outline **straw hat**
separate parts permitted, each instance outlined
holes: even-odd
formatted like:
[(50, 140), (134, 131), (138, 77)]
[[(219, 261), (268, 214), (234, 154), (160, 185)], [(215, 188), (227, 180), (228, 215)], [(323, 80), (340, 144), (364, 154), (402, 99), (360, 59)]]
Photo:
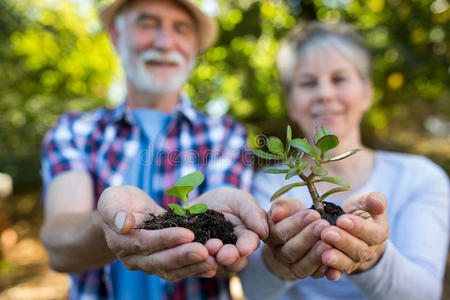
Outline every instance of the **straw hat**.
[[(212, 18), (207, 15), (191, 0), (172, 0), (183, 6), (188, 12), (192, 14), (197, 23), (198, 27), (199, 41), (199, 51), (203, 51), (205, 50), (214, 44), (217, 38), (218, 30), (218, 25), (216, 20)], [(107, 28), (111, 25), (115, 18), (115, 17), (122, 7), (128, 0), (116, 0), (109, 5), (102, 9), (99, 16), (105, 28)]]

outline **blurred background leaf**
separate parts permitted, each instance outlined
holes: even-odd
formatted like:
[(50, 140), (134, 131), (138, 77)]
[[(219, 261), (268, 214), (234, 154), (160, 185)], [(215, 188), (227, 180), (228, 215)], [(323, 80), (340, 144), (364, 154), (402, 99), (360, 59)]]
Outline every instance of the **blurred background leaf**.
[[(450, 172), (450, 103), (450, 71), (449, 6), (447, 0), (371, 0), (367, 1), (347, 0), (277, 0), (267, 1), (245, 0), (228, 1), (202, 0), (203, 7), (216, 14), (220, 22), (220, 39), (215, 46), (199, 57), (198, 65), (185, 89), (199, 107), (217, 115), (228, 113), (247, 125), (251, 133), (283, 136), (288, 120), (284, 106), (284, 96), (275, 71), (275, 58), (280, 39), (300, 20), (317, 20), (329, 22), (347, 21), (359, 28), (365, 38), (374, 58), (373, 78), (376, 90), (373, 108), (367, 114), (363, 124), (364, 142), (372, 147), (426, 154)], [(12, 174), (16, 185), (38, 183), (40, 143), (45, 132), (56, 120), (59, 115), (69, 110), (87, 110), (106, 105), (113, 105), (123, 98), (123, 77), (118, 60), (96, 17), (97, 8), (111, 1), (51, 0), (5, 0), (0, 2), (0, 96), (0, 171)]]

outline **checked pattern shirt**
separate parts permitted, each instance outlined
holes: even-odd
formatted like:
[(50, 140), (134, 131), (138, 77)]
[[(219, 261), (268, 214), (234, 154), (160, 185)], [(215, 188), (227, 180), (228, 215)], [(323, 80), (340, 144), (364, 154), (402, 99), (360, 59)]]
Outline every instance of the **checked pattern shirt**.
[[(156, 170), (148, 180), (138, 187), (146, 190), (145, 186), (151, 185), (152, 190), (156, 196), (154, 200), (167, 209), (169, 203), (180, 201), (172, 196), (165, 195), (164, 191), (173, 185), (183, 175), (199, 170), (205, 174), (205, 180), (202, 185), (191, 193), (190, 198), (193, 199), (205, 191), (226, 185), (249, 191), (252, 174), (252, 159), (246, 149), (246, 132), (242, 126), (228, 117), (220, 118), (212, 118), (196, 110), (186, 95), (181, 95), (179, 105), (170, 113), (170, 120), (163, 136), (154, 146), (154, 151), (142, 147), (144, 134), (124, 102), (115, 108), (104, 108), (85, 113), (68, 113), (61, 116), (55, 126), (46, 133), (42, 148), (42, 174), (44, 191), (55, 177), (67, 171), (88, 172), (94, 180), (96, 202), (107, 187), (124, 184), (124, 178), (131, 159), (139, 157), (142, 166), (140, 173), (145, 172), (146, 163), (151, 162)], [(225, 280), (206, 279), (190, 277), (186, 279), (166, 283), (164, 290), (164, 299), (229, 299), (228, 284)], [(70, 299), (114, 299), (110, 275), (111, 269), (109, 264), (103, 268), (86, 272), (71, 274), (71, 282)], [(97, 203), (93, 203), (94, 210)]]

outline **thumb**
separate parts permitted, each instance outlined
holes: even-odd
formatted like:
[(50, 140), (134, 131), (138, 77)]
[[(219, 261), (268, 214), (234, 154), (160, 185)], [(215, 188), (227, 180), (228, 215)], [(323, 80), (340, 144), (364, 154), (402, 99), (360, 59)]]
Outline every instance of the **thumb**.
[(279, 222), (292, 215), (299, 211), (302, 211), (306, 209), (306, 207), (303, 202), (297, 199), (293, 198), (285, 197), (286, 198), (277, 199), (272, 205), (269, 211), (269, 220), (275, 223)]
[(369, 213), (373, 215), (380, 215), (384, 213), (386, 209), (387, 205), (387, 200), (385, 196), (381, 193), (376, 192), (372, 192), (367, 195), (365, 203), (366, 208)]
[(375, 192), (371, 192), (364, 194), (354, 195), (348, 198), (342, 206), (342, 207), (346, 213), (352, 213), (358, 211), (362, 211), (369, 214), (373, 216), (376, 215), (380, 215), (384, 213), (386, 209), (387, 205), (387, 201), (385, 196), (381, 193)]
[(241, 219), (247, 227), (258, 235), (260, 239), (264, 239), (268, 237), (269, 232), (269, 228), (267, 222), (267, 215), (263, 208), (260, 207), (253, 196), (249, 193), (245, 192), (241, 192), (241, 199), (243, 200), (239, 206), (239, 215)]
[(266, 212), (258, 204), (255, 198), (249, 193), (239, 189), (228, 187), (221, 187), (207, 192), (203, 194), (192, 203), (206, 203), (210, 209), (214, 209), (221, 212), (230, 214), (236, 217), (250, 230), (257, 234), (262, 239), (266, 238), (269, 232)]
[(121, 186), (119, 187), (110, 187), (103, 191), (98, 202), (97, 209), (104, 224), (113, 230), (119, 233), (128, 233), (138, 224), (143, 222), (149, 212), (158, 213), (164, 210), (160, 207), (143, 191), (131, 186)]
[(119, 211), (116, 215), (114, 219), (114, 223), (113, 224), (112, 229), (118, 233), (125, 234), (129, 233), (135, 227), (136, 221), (134, 214), (124, 211)]

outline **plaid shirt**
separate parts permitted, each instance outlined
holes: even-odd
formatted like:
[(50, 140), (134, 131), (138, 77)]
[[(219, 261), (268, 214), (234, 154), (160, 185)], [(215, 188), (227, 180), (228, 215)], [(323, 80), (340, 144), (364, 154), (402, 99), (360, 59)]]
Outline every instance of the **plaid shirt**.
[[(192, 192), (191, 199), (208, 190), (225, 185), (233, 186), (249, 191), (252, 175), (251, 162), (246, 150), (246, 133), (243, 127), (229, 118), (211, 118), (195, 110), (188, 98), (183, 95), (180, 102), (172, 112), (164, 135), (155, 146), (157, 155), (151, 159), (155, 167), (151, 181), (153, 191), (159, 204), (167, 209), (169, 204), (180, 200), (164, 194), (164, 190), (170, 188), (182, 176), (197, 170), (202, 171), (205, 175), (205, 180), (201, 186)], [(45, 191), (51, 181), (58, 175), (66, 171), (75, 171), (88, 172), (93, 178), (95, 185), (95, 198), (97, 202), (102, 191), (109, 187), (123, 184), (126, 170), (131, 159), (139, 155), (143, 166), (149, 158), (147, 149), (140, 149), (145, 135), (124, 103), (113, 109), (100, 109), (86, 113), (68, 113), (60, 117), (56, 125), (47, 132), (43, 144), (42, 174)], [(227, 282), (223, 280), (205, 279), (194, 277), (168, 283), (164, 289), (165, 299), (210, 299), (229, 298)], [(70, 299), (114, 299), (110, 273), (112, 268), (108, 265), (103, 268), (71, 275), (71, 284)], [(93, 203), (94, 210), (97, 203)]]

